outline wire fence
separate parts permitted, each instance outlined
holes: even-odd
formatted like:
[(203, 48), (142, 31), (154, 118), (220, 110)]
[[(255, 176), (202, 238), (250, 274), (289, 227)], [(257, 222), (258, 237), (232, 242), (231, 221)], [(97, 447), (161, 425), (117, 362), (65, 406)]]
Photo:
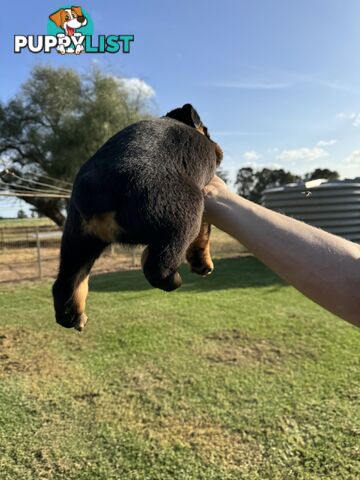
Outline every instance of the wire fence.
[[(58, 269), (60, 245), (62, 232), (58, 227), (49, 225), (37, 226), (0, 226), (0, 283), (11, 282), (17, 282), (25, 280), (38, 280), (55, 277)], [(130, 247), (114, 244), (105, 250), (94, 266), (93, 273), (101, 273), (122, 270), (136, 269), (140, 267), (140, 260), (143, 247)], [(212, 254), (214, 258), (224, 258), (247, 254), (246, 249), (235, 240), (216, 229), (212, 235)]]

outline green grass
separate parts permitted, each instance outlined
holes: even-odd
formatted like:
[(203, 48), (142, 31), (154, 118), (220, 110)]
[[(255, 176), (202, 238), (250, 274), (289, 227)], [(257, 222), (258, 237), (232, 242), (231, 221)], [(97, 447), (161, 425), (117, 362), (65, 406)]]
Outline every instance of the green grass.
[(0, 218), (0, 228), (3, 227), (25, 227), (48, 226), (54, 226), (55, 224), (53, 221), (48, 218), (31, 218), (19, 219), (15, 218), (11, 219), (7, 218)]
[(88, 307), (90, 321), (83, 334), (63, 329), (54, 323), (48, 283), (3, 287), (0, 296), (0, 479), (5, 480), (51, 479), (82, 480), (149, 480), (358, 479), (360, 470), (359, 457), (359, 331), (327, 313), (287, 286), (253, 258), (217, 260), (215, 273), (205, 280), (184, 272), (182, 289), (170, 294), (149, 288), (141, 273), (134, 271), (102, 275), (92, 279)]

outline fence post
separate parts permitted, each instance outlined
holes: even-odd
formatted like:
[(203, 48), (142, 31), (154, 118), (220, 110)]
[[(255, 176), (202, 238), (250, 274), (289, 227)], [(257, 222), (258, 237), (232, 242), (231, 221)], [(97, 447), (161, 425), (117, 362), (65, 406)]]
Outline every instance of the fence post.
[(41, 254), (41, 249), (39, 233), (39, 229), (40, 228), (36, 227), (36, 238), (37, 256), (38, 270), (38, 274), (40, 281), (42, 278), (42, 273)]
[(136, 254), (135, 256), (136, 252), (135, 251), (136, 247), (134, 247), (136, 246), (132, 247), (132, 266), (135, 267), (136, 265)]

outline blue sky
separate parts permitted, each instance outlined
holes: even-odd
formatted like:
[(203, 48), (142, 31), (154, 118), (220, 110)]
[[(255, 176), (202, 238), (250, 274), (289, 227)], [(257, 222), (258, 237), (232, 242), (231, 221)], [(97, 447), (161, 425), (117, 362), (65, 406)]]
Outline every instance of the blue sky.
[(279, 166), (301, 174), (319, 166), (337, 169), (343, 177), (360, 176), (360, 2), (353, 0), (342, 2), (338, 0), (224, 0), (220, 2), (200, 0), (139, 0), (123, 1), (108, 0), (79, 2), (92, 16), (95, 34), (135, 34), (135, 40), (130, 54), (99, 54), (73, 55), (13, 53), (13, 34), (45, 34), (48, 16), (63, 4), (57, 1), (17, 1), (13, 17), (9, 14), (0, 16), (0, 97), (3, 102), (13, 96), (34, 65), (38, 63), (70, 66), (86, 73), (94, 61), (113, 74), (142, 79), (155, 90), (153, 101), (155, 112), (160, 115), (175, 107), (187, 102), (193, 103), (215, 139), (221, 144), (225, 152), (224, 167), (234, 176), (237, 169), (245, 165), (262, 166)]

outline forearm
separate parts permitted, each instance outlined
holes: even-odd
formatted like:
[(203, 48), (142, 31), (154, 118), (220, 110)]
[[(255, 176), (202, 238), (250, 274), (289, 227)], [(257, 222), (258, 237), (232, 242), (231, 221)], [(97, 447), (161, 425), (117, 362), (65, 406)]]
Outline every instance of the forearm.
[(237, 239), (277, 274), (310, 298), (327, 309), (353, 324), (360, 326), (360, 247), (353, 243), (296, 220), (269, 210), (231, 193), (227, 193), (218, 197), (210, 195), (207, 199), (206, 206), (211, 222)]

